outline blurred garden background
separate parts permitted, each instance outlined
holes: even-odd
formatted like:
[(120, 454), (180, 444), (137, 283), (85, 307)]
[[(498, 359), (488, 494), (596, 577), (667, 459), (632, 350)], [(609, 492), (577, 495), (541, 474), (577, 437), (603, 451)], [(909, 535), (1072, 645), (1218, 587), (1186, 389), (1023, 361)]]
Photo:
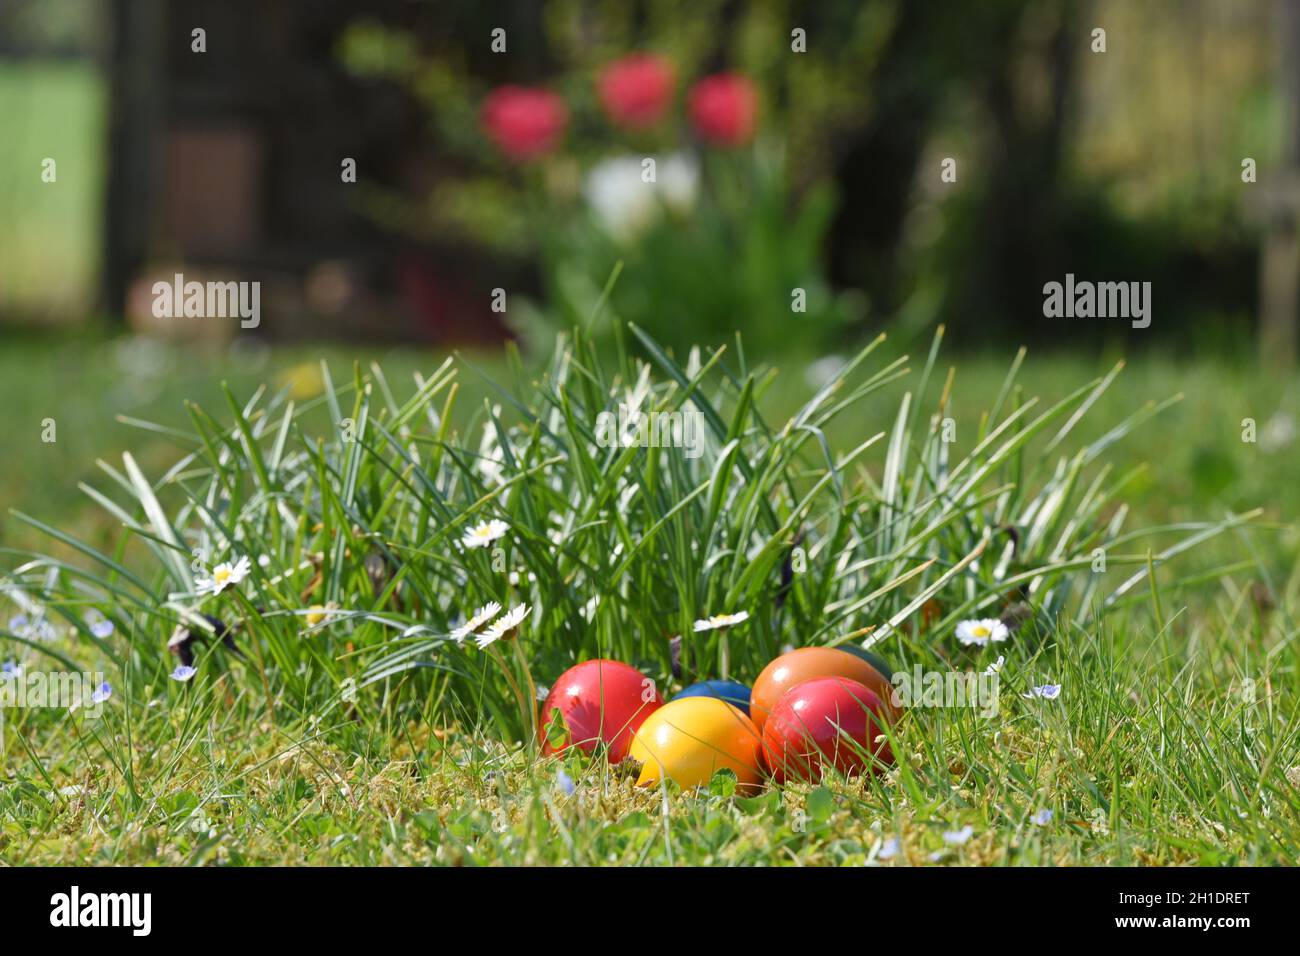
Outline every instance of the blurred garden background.
[[(1102, 424), (1180, 392), (1184, 397), (1140, 440), (1114, 450), (1116, 466), (1150, 462), (1131, 497), (1146, 516), (1175, 520), (1264, 505), (1283, 555), (1294, 555), (1298, 386), (1294, 370), (1300, 194), (1300, 22), (1294, 4), (1256, 0), (998, 0), (966, 5), (876, 0), (693, 2), (319, 0), (309, 5), (249, 0), (0, 0), (0, 397), (8, 422), (0, 478), (0, 547), (33, 546), (35, 533), (6, 514), (12, 507), (65, 526), (93, 520), (76, 485), (127, 446), (155, 473), (175, 460), (166, 436), (131, 429), (130, 419), (183, 425), (186, 399), (214, 405), (224, 379), (241, 395), (263, 381), (309, 398), (321, 390), (321, 359), (347, 377), (352, 362), (381, 360), (390, 378), (433, 367), (455, 349), (491, 372), (513, 342), (525, 364), (544, 358), (557, 331), (585, 321), (618, 268), (598, 335), (632, 321), (678, 351), (725, 344), (784, 371), (764, 400), (787, 410), (864, 342), (884, 330), (893, 353), (918, 355), (943, 323), (961, 400), (951, 410), (960, 427), (977, 424), (1023, 344), (1025, 391), (1052, 401), (1124, 357), (1129, 365), (1093, 420)], [(153, 317), (150, 287), (173, 277), (261, 282), (261, 325)], [(1043, 284), (1065, 278), (1152, 283), (1152, 323), (1043, 317)], [(832, 438), (846, 446), (884, 426), (894, 404), (881, 403), (881, 421), (854, 422)], [(45, 420), (56, 421), (57, 441), (42, 441)]]

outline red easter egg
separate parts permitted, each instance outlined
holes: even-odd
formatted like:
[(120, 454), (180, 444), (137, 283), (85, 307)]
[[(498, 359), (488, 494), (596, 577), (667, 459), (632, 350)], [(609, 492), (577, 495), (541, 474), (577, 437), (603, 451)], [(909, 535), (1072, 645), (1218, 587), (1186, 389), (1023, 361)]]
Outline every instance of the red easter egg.
[(769, 663), (754, 682), (751, 697), (750, 716), (757, 729), (761, 731), (768, 716), (782, 696), (791, 688), (811, 679), (829, 677), (841, 677), (860, 683), (875, 693), (887, 706), (887, 714), (890, 720), (900, 711), (892, 703), (894, 687), (880, 672), (863, 658), (837, 648), (817, 647), (803, 647), (783, 654)]
[(576, 665), (563, 673), (555, 682), (542, 707), (540, 733), (544, 754), (552, 755), (574, 745), (591, 753), (599, 742), (608, 743), (608, 759), (615, 764), (627, 755), (632, 737), (647, 717), (664, 703), (652, 680), (634, 668), (618, 661), (595, 659)]
[(857, 681), (840, 677), (824, 677), (807, 680), (788, 690), (779, 700), (763, 725), (764, 757), (775, 781), (781, 783), (788, 779), (819, 780), (824, 766), (833, 766), (846, 775), (871, 766), (870, 754), (889, 764), (893, 759), (886, 740), (877, 741), (888, 721), (889, 712), (876, 693)]

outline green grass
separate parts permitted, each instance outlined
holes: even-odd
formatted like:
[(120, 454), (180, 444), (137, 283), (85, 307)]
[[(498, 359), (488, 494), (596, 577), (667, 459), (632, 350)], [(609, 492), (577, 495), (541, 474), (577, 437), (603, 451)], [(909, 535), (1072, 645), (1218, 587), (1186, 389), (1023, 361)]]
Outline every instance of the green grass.
[[(31, 315), (80, 315), (93, 298), (99, 259), (106, 128), (106, 90), (96, 68), (81, 62), (0, 62), (0, 115), (5, 118), (5, 149), (0, 150), (0, 217), (9, 235), (0, 258), (0, 313)], [(55, 160), (55, 182), (42, 181), (44, 160)]]
[[(104, 672), (116, 691), (100, 721), (46, 709), (8, 712), (0, 793), (0, 858), (7, 862), (450, 863), (1186, 863), (1300, 863), (1300, 768), (1297, 697), (1294, 447), (1242, 443), (1240, 419), (1295, 411), (1293, 384), (1214, 364), (1144, 359), (1109, 379), (1113, 362), (1030, 357), (1008, 388), (1009, 355), (958, 359), (949, 392), (946, 357), (923, 344), (905, 363), (881, 345), (818, 403), (800, 365), (771, 376), (736, 353), (652, 362), (650, 403), (676, 409), (689, 396), (716, 409), (704, 457), (692, 463), (673, 450), (602, 450), (591, 441), (594, 418), (637, 376), (622, 357), (595, 357), (579, 342), (538, 370), (491, 358), (440, 370), (440, 357), (393, 353), (375, 367), (326, 354), (334, 388), (318, 393), (302, 350), (261, 359), (162, 353), (148, 375), (99, 342), (59, 349), (54, 374), (35, 374), (36, 342), (0, 355), (0, 399), (31, 431), (10, 442), (4, 501), (87, 542), (52, 541), (31, 523), (7, 517), (0, 544), (55, 554), (54, 562), (10, 552), (0, 565), (76, 634), (52, 644), (0, 636), (0, 659), (21, 658), (30, 670), (58, 659)], [(725, 637), (692, 640), (686, 660), (698, 677), (726, 674), (748, 682), (781, 646), (872, 638), (896, 667), (983, 669), (996, 654), (965, 650), (951, 637), (955, 620), (1020, 600), (1023, 583), (1035, 614), (1006, 645), (1000, 713), (914, 708), (891, 731), (897, 764), (872, 776), (735, 795), (722, 777), (705, 793), (634, 789), (630, 768), (579, 755), (543, 761), (534, 753), (526, 688), (596, 653), (632, 661), (672, 694), (667, 639), (706, 613), (747, 609), (752, 620)], [(243, 658), (209, 649), (192, 684), (171, 682), (165, 640), (187, 607), (239, 622)], [(536, 609), (501, 655), (446, 641), (455, 618), (491, 598)], [(271, 557), (238, 591), (201, 602), (190, 594), (192, 547), (216, 561), (231, 551)], [(461, 554), (454, 543), (469, 524), (493, 516), (510, 523), (500, 571), (485, 552)], [(484, 430), (510, 446), (499, 486), (476, 465)], [(809, 564), (780, 602), (781, 564), (800, 529)], [(329, 601), (341, 616), (304, 634), (303, 608)], [(80, 620), (90, 606), (114, 620), (115, 635), (97, 640)], [(932, 594), (944, 605), (940, 623), (923, 627), (915, 610)], [(88, 481), (111, 509), (73, 503), (76, 482)], [(1046, 680), (1063, 685), (1055, 702), (1020, 696)], [(299, 383), (298, 398), (255, 389), (256, 381)], [(59, 442), (39, 443), (44, 415), (59, 419)], [(341, 441), (343, 418), (364, 423), (361, 442)], [(1144, 409), (1181, 391), (1186, 396), (1148, 421)], [(995, 529), (1009, 523), (1022, 534), (1016, 554)], [(942, 416), (956, 420), (956, 441), (941, 442)], [(1106, 548), (1108, 571), (1091, 572), (1094, 548)], [(974, 835), (960, 846), (943, 837), (969, 824)], [(160, 423), (154, 428), (113, 424), (117, 415)], [(349, 677), (359, 686), (355, 705), (340, 695)]]

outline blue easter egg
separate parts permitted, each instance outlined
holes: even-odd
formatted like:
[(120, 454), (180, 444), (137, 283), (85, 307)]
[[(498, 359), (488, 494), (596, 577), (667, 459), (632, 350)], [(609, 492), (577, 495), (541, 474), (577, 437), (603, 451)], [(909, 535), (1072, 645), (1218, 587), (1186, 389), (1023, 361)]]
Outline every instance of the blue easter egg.
[(748, 716), (751, 691), (749, 687), (734, 681), (724, 680), (707, 680), (690, 685), (675, 695), (675, 699), (691, 697), (711, 697), (720, 699), (735, 706)]

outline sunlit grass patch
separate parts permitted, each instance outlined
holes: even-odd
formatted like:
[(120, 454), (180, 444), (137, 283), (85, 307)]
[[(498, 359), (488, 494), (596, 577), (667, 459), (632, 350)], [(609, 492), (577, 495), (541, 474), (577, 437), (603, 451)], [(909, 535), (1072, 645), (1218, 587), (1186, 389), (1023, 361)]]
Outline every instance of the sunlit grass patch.
[[(785, 418), (763, 408), (778, 373), (748, 363), (740, 346), (674, 357), (636, 329), (603, 356), (578, 332), (536, 374), (514, 361), (504, 382), (488, 376), (480, 408), (460, 409), (462, 379), (478, 377), (473, 363), (444, 362), (399, 388), (377, 363), (337, 383), (323, 365), (321, 395), (295, 400), (292, 389), (226, 390), (220, 411), (190, 405), (188, 428), (134, 424), (178, 448), (170, 464), (154, 473), (128, 453), (83, 490), (125, 532), (106, 550), (35, 516), (19, 516), (74, 557), (12, 556), (8, 597), (61, 632), (53, 641), (9, 627), (0, 638), (0, 655), (36, 666), (102, 669), (115, 690), (102, 719), (44, 710), (9, 715), (0, 810), (7, 858), (248, 862), (636, 863), (1217, 862), (1294, 859), (1296, 734), (1290, 580), (1275, 586), (1272, 612), (1249, 600), (1248, 574), (1265, 574), (1249, 555), (1177, 570), (1218, 538), (1250, 542), (1252, 513), (1220, 512), (1166, 526), (1133, 529), (1123, 500), (1135, 473), (1108, 466), (1110, 450), (1151, 425), (1169, 403), (1149, 402), (1075, 440), (1122, 370), (1117, 367), (1047, 403), (1018, 389), (1019, 358), (973, 427), (953, 428), (959, 381), (940, 365), (940, 336), (918, 364), (866, 347)], [(899, 669), (983, 671), (1002, 656), (998, 710), (914, 707), (890, 730), (896, 765), (859, 778), (741, 793), (718, 776), (704, 792), (636, 788), (633, 768), (582, 755), (538, 760), (537, 700), (564, 669), (592, 656), (624, 660), (648, 674), (665, 697), (696, 678), (752, 678), (786, 646), (868, 644)], [(622, 405), (699, 423), (699, 455), (684, 455), (685, 430), (646, 442), (597, 436), (601, 415)], [(865, 407), (892, 403), (885, 427), (832, 443)], [(967, 619), (1003, 620), (1004, 640), (962, 644), (956, 630)]]

